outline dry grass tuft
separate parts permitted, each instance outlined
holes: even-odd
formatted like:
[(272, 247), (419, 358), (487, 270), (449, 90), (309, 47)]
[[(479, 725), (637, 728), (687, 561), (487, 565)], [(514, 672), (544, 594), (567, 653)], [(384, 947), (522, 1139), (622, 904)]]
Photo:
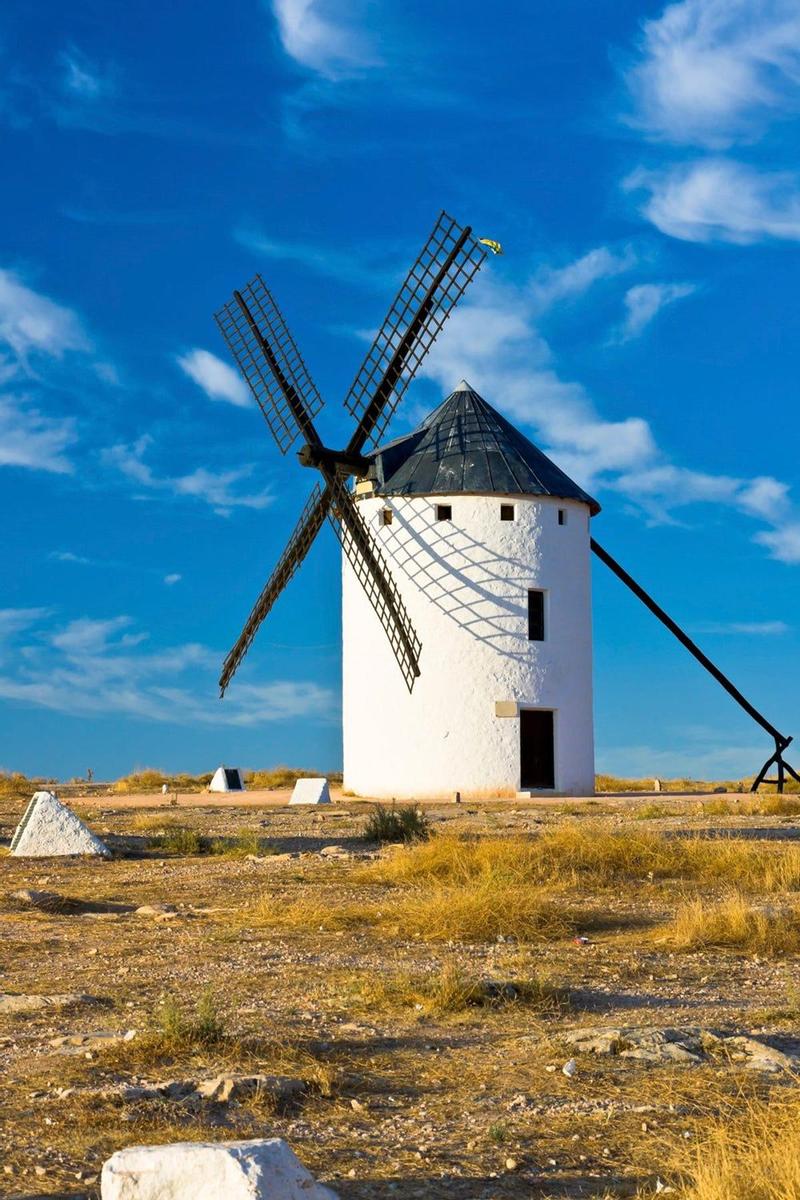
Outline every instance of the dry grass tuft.
[(366, 821), (363, 832), (363, 839), (368, 842), (389, 843), (407, 843), (425, 840), (430, 836), (430, 825), (424, 813), (413, 805), (397, 806), (394, 802), (390, 808), (378, 804), (373, 808)]
[(595, 823), (568, 823), (551, 828), (529, 840), (502, 838), (465, 839), (449, 834), (434, 836), (428, 842), (406, 847), (367, 869), (364, 877), (397, 885), (424, 884), (524, 883), (559, 887), (592, 885), (601, 887), (646, 880), (688, 879), (696, 882), (730, 884), (747, 891), (769, 892), (800, 889), (800, 845), (771, 842), (756, 842), (730, 837), (707, 838), (666, 836), (653, 831), (628, 827), (623, 831), (609, 830)]
[(678, 1169), (691, 1178), (679, 1191), (684, 1200), (796, 1200), (800, 1195), (800, 1139), (797, 1134), (800, 1117), (800, 1100), (794, 1096), (786, 1099), (772, 1098), (769, 1104), (753, 1099), (736, 1115), (729, 1114), (714, 1125), (709, 1135), (699, 1141), (693, 1159), (686, 1163), (682, 1154), (678, 1160)]
[(391, 916), (383, 922), (402, 937), (414, 937), (426, 941), (492, 942), (501, 938), (525, 942), (554, 941), (574, 933), (577, 927), (575, 918), (540, 888), (531, 884), (489, 881), (476, 884), (411, 889), (400, 896), (392, 906)]
[(360, 998), (371, 1011), (377, 1008), (411, 1008), (428, 1016), (440, 1017), (455, 1014), (461, 1014), (474, 1008), (497, 1008), (511, 1004), (522, 1004), (541, 1014), (555, 1014), (568, 1008), (567, 993), (543, 977), (535, 976), (523, 980), (515, 979), (498, 983), (468, 974), (456, 961), (449, 961), (426, 974), (405, 972), (393, 975), (380, 975), (368, 978), (360, 987)]
[(800, 947), (800, 920), (796, 911), (772, 911), (752, 905), (742, 895), (734, 894), (719, 902), (710, 904), (699, 898), (689, 901), (678, 910), (668, 932), (678, 950), (696, 950), (713, 946), (730, 948), (750, 953), (773, 956), (796, 952)]

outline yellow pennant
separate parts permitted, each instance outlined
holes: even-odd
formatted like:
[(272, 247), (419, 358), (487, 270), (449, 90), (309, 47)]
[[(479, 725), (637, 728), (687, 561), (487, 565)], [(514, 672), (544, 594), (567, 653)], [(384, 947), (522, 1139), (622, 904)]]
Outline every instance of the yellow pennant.
[(502, 245), (497, 241), (486, 238), (480, 238), (478, 243), (485, 246), (489, 249), (496, 255), (502, 255), (503, 253)]

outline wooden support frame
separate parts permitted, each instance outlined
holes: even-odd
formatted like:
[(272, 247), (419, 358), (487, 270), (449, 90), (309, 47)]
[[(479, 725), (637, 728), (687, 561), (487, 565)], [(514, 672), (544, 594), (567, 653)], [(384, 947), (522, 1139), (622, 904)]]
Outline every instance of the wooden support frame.
[[(782, 755), (793, 739), (779, 732), (746, 698), (732, 682), (704, 653), (697, 645), (658, 604), (603, 547), (592, 538), (590, 544), (592, 551), (645, 605), (729, 694), (744, 711), (774, 739), (775, 749), (756, 776), (750, 790), (755, 793), (762, 782), (775, 783), (779, 794), (783, 793), (787, 773), (800, 783), (800, 776)], [(777, 778), (768, 780), (767, 774), (774, 763), (777, 769)]]

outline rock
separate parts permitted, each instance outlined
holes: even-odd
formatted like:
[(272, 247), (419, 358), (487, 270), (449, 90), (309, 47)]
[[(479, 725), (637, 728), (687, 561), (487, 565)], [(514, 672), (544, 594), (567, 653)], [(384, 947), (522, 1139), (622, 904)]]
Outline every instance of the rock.
[(167, 903), (150, 903), (141, 905), (134, 910), (134, 915), (141, 916), (152, 916), (156, 917), (164, 915), (175, 915), (176, 911), (175, 906)]
[(670, 1028), (643, 1027), (606, 1029), (590, 1028), (575, 1030), (562, 1035), (562, 1039), (579, 1051), (598, 1054), (610, 1054), (651, 1063), (680, 1063), (695, 1065), (716, 1058), (727, 1058), (728, 1062), (741, 1065), (748, 1069), (772, 1072), (787, 1070), (797, 1070), (800, 1060), (748, 1035), (719, 1033), (694, 1027)]
[(307, 1084), (302, 1080), (284, 1076), (276, 1076), (263, 1074), (243, 1075), (223, 1075), (199, 1083), (196, 1088), (197, 1094), (203, 1098), (221, 1103), (256, 1096), (272, 1099), (279, 1109), (284, 1108), (301, 1099), (307, 1091)]
[(336, 1193), (316, 1182), (281, 1138), (221, 1143), (178, 1143), (159, 1146), (131, 1147), (117, 1152), (104, 1164), (101, 1180), (101, 1200), (254, 1200), (337, 1200)]
[(135, 1036), (135, 1030), (129, 1030), (121, 1034), (110, 1033), (74, 1034), (63, 1035), (50, 1039), (49, 1044), (52, 1048), (61, 1050), (67, 1053), (76, 1053), (81, 1051), (104, 1048), (132, 1040)]
[(340, 845), (330, 845), (322, 848), (319, 852), (320, 856), (330, 857), (337, 856), (344, 857), (348, 857), (349, 853), (345, 848)]
[(571, 1058), (562, 1066), (562, 1072), (566, 1077), (571, 1078), (576, 1074), (577, 1068), (577, 1064), (575, 1058)]
[(87, 1004), (98, 1003), (97, 999), (88, 995), (79, 993), (56, 995), (33, 995), (0, 993), (0, 1015), (17, 1014), (28, 1014), (54, 1007), (64, 1008)]
[(23, 904), (49, 911), (60, 911), (65, 905), (65, 899), (57, 893), (47, 891), (24, 888), (11, 893), (11, 898)]

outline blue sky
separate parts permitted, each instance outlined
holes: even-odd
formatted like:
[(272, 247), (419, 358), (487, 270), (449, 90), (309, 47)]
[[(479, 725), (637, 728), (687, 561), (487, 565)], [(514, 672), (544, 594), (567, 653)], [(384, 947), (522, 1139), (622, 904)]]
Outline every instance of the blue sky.
[[(350, 429), (339, 403), (396, 286), (442, 207), (506, 247), (482, 272), (393, 422), (399, 434), (465, 376), (603, 503), (593, 533), (641, 580), (786, 733), (800, 729), (800, 705), (793, 679), (800, 589), (800, 503), (795, 482), (798, 358), (800, 15), (795, 0), (684, 0), (670, 5), (614, 0), (425, 5), (417, 0), (244, 0), (225, 11), (207, 1), (138, 6), (9, 2), (0, 13), (0, 134), (5, 167), (0, 228), (0, 493), (4, 566), (0, 596), (0, 768), (56, 775), (115, 775), (142, 765), (205, 771), (221, 760), (257, 767), (283, 761), (330, 769), (340, 764), (338, 551), (328, 529), (270, 618), (221, 706), (215, 684), (219, 666), (293, 526), (312, 480), (276, 452), (265, 424), (230, 368), (211, 313), (258, 268), (275, 291), (327, 403), (320, 425), (334, 443)], [(597, 767), (621, 773), (731, 775), (755, 770), (770, 749), (763, 735), (599, 563), (594, 564)]]

